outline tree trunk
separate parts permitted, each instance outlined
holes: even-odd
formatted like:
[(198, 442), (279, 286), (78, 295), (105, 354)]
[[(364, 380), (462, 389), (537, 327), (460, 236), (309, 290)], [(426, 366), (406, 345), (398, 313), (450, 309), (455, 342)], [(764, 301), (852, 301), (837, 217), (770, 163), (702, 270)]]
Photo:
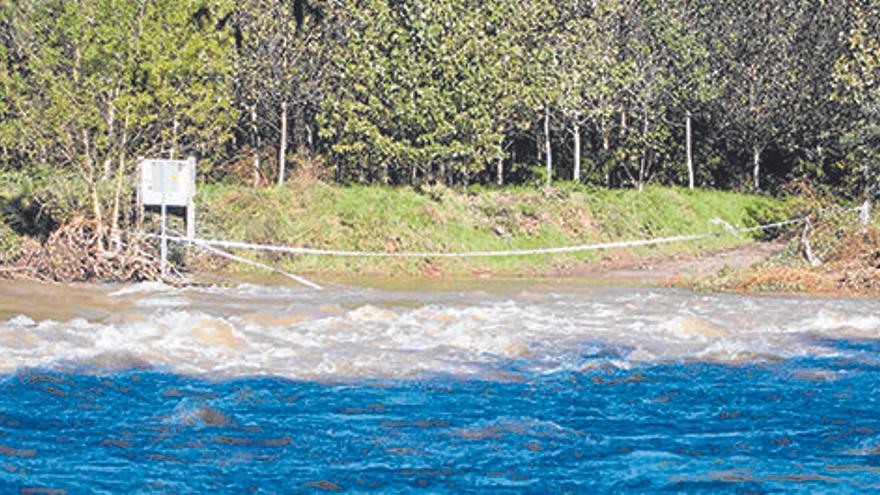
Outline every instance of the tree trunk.
[(111, 224), (111, 232), (115, 235), (118, 230), (119, 219), (123, 181), (125, 168), (124, 152), (120, 152), (119, 161), (116, 178)]
[(257, 121), (258, 116), (257, 113), (257, 105), (255, 104), (251, 106), (251, 120), (253, 152), (253, 187), (258, 187), (260, 180), (260, 145), (261, 145)]
[(116, 177), (111, 225), (111, 232), (116, 233), (118, 228), (122, 191), (123, 181), (125, 173), (125, 149), (127, 144), (129, 119), (126, 116), (124, 128), (122, 132), (121, 142), (119, 147), (118, 166)]
[(580, 125), (576, 122), (574, 125), (574, 165), (573, 180), (578, 183), (580, 183), (581, 177), (581, 136)]
[(639, 170), (637, 187), (638, 191), (643, 191), (644, 187), (645, 167), (645, 156), (643, 155), (639, 162)]
[(761, 150), (759, 146), (753, 146), (753, 174), (754, 186), (755, 190), (760, 190), (760, 168)]
[(547, 183), (548, 187), (552, 182), (552, 153), (550, 127), (550, 118), (549, 107), (545, 107), (544, 124), (544, 141), (546, 148), (546, 161)]
[(98, 238), (99, 246), (103, 249), (103, 219), (101, 206), (98, 191), (98, 186), (95, 171), (94, 161), (91, 154), (91, 143), (88, 131), (84, 130), (82, 132), (85, 165), (89, 186), (93, 212), (98, 231)]
[(285, 179), (286, 157), (287, 140), (288, 104), (286, 100), (281, 100), (281, 134), (278, 153), (278, 185), (283, 185)]
[[(503, 186), (504, 181), (503, 180), (503, 154), (500, 154), (497, 160), (496, 175), (496, 182), (498, 186)], [(503, 152), (503, 147), (502, 150)]]
[[(604, 153), (603, 159), (606, 160), (608, 159), (608, 153), (607, 153), (610, 149), (610, 131), (609, 126), (607, 126), (604, 118), (603, 117), (601, 126), (602, 128), (603, 140), (602, 145)], [(605, 183), (608, 188), (612, 188), (611, 173), (611, 169), (606, 163), (603, 168), (605, 169)]]
[[(115, 107), (114, 102), (115, 100), (112, 96), (107, 103), (108, 107), (107, 132), (106, 131), (107, 142), (112, 143), (114, 139), (115, 125)], [(112, 161), (109, 152), (105, 160), (102, 175), (102, 180), (108, 179), (111, 173)]]
[(686, 110), (686, 143), (687, 165), (688, 171), (689, 189), (695, 189), (695, 175), (693, 158), (692, 147), (692, 115), (690, 110)]
[(647, 138), (649, 128), (649, 120), (648, 111), (646, 110), (643, 117), (643, 126), (642, 135), (645, 142), (641, 159), (639, 164), (638, 191), (643, 191), (647, 175), (648, 157), (649, 152)]

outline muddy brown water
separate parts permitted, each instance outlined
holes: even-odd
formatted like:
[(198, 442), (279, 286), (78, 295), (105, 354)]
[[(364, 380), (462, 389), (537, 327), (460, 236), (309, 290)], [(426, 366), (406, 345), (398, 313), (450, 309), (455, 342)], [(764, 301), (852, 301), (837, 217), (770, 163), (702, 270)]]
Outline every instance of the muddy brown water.
[(32, 367), (83, 366), (96, 367), (155, 366), (181, 373), (229, 375), (273, 375), (311, 379), (350, 377), (409, 377), (430, 374), (499, 374), (513, 362), (525, 362), (533, 372), (552, 372), (584, 365), (579, 355), (607, 352), (618, 366), (680, 360), (735, 362), (804, 356), (831, 357), (836, 351), (822, 342), (829, 339), (872, 339), (880, 336), (880, 301), (870, 299), (746, 296), (696, 293), (684, 290), (590, 283), (586, 281), (486, 280), (447, 281), (361, 280), (358, 287), (336, 285), (322, 292), (281, 285), (271, 278), (257, 284), (179, 289), (154, 284), (62, 286), (0, 281), (0, 372)]

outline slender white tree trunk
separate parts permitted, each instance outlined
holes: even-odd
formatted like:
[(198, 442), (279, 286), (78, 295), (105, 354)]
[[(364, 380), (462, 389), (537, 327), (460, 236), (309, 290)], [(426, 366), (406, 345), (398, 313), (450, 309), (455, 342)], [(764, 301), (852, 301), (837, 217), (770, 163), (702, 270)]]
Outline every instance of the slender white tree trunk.
[(116, 177), (111, 225), (111, 230), (114, 234), (118, 231), (121, 201), (123, 181), (125, 174), (126, 161), (125, 160), (125, 152), (127, 144), (129, 119), (126, 116), (124, 128), (122, 132), (121, 141), (119, 145), (118, 165)]
[(497, 160), (496, 177), (496, 182), (498, 186), (503, 186), (503, 155), (500, 155)]
[(547, 182), (548, 187), (552, 182), (552, 153), (550, 129), (550, 118), (549, 107), (545, 107), (544, 124), (544, 139), (546, 150), (546, 160)]
[(278, 153), (278, 185), (282, 185), (285, 179), (286, 157), (287, 140), (288, 104), (286, 100), (281, 100), (281, 134)]
[(257, 119), (257, 105), (255, 104), (251, 106), (251, 127), (253, 138), (253, 187), (258, 187), (260, 180), (260, 140)]
[[(115, 98), (111, 97), (107, 104), (108, 106), (107, 133), (106, 131), (107, 142), (112, 143), (115, 138), (115, 103), (114, 105)], [(103, 172), (101, 178), (103, 180), (110, 178), (112, 163), (112, 159), (109, 152), (105, 158)]]
[(103, 250), (103, 228), (104, 228), (101, 205), (98, 192), (98, 187), (95, 172), (94, 160), (92, 156), (91, 143), (90, 137), (87, 130), (82, 130), (82, 138), (84, 153), (85, 168), (87, 173), (87, 177), (91, 196), (93, 213), (97, 224), (99, 239), (99, 245)]
[(755, 190), (760, 190), (760, 169), (761, 149), (757, 146), (753, 146), (753, 174), (754, 186)]
[(573, 131), (574, 135), (574, 167), (573, 180), (579, 184), (581, 180), (581, 133), (579, 124), (575, 122)]
[[(602, 121), (603, 144), (602, 142), (603, 151), (606, 152), (606, 156), (607, 158), (607, 153), (610, 149), (610, 131), (606, 125), (604, 117)], [(612, 185), (611, 180), (611, 168), (606, 165), (605, 168), (605, 183), (608, 188), (611, 188)]]
[(686, 146), (687, 162), (689, 185), (690, 190), (695, 188), (695, 176), (692, 145), (692, 115), (690, 109), (686, 113)]
[[(647, 175), (648, 157), (649, 152), (647, 143), (646, 143), (640, 161), (639, 166), (638, 187), (638, 191), (643, 191)], [(643, 133), (644, 139), (647, 139), (649, 128), (649, 119), (647, 109), (643, 116)]]
[(604, 151), (608, 151), (610, 148), (610, 132), (607, 126), (606, 122), (603, 117), (601, 121), (601, 126), (603, 139), (602, 146)]
[(643, 191), (644, 187), (645, 173), (645, 157), (643, 156), (639, 161), (639, 170), (637, 187), (638, 191)]
[(125, 159), (123, 154), (121, 151), (118, 159), (119, 163), (116, 177), (114, 194), (114, 198), (111, 221), (111, 232), (115, 234), (118, 232), (122, 189), (125, 170)]

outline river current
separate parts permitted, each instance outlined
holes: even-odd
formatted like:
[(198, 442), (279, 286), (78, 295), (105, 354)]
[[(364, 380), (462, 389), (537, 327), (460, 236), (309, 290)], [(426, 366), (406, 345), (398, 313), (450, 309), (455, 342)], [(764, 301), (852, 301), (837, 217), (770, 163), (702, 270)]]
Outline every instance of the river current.
[(0, 287), (0, 493), (287, 493), (342, 492), (409, 493), (529, 492), (614, 493), (866, 493), (880, 490), (880, 301), (864, 299), (764, 297), (701, 294), (682, 290), (533, 282), (485, 282), (417, 290), (401, 286), (380, 289), (340, 287), (320, 292), (268, 285), (178, 289), (158, 285), (57, 287), (4, 283)]

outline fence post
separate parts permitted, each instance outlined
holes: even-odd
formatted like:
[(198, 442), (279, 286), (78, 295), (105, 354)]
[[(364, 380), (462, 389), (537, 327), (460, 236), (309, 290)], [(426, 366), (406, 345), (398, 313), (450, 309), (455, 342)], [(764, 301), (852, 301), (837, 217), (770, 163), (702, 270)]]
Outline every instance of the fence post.
[(819, 267), (823, 262), (813, 254), (809, 238), (809, 234), (812, 229), (812, 224), (810, 218), (806, 217), (804, 224), (804, 229), (801, 238), (801, 242), (803, 253), (805, 257), (812, 267)]

